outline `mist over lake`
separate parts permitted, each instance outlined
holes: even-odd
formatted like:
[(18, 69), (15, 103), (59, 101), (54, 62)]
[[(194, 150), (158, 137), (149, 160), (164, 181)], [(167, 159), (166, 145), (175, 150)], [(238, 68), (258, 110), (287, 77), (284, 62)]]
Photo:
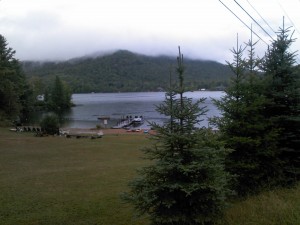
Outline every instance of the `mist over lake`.
[[(72, 94), (72, 100), (75, 105), (65, 116), (68, 121), (62, 126), (72, 128), (93, 128), (101, 124), (99, 117), (109, 117), (107, 127), (111, 127), (117, 124), (117, 123), (122, 117), (131, 116), (143, 116), (146, 122), (142, 128), (150, 128), (147, 121), (162, 123), (169, 118), (167, 118), (156, 111), (156, 106), (162, 103), (165, 98), (165, 92), (132, 92), (128, 93), (100, 93), (78, 94)], [(212, 98), (219, 99), (225, 93), (220, 91), (197, 91), (193, 92), (189, 92), (185, 93), (185, 96), (196, 100), (203, 97), (207, 99), (203, 105), (209, 110), (206, 115), (201, 118), (205, 120), (198, 126), (208, 126), (207, 118), (210, 117), (219, 115), (219, 111), (212, 102)]]

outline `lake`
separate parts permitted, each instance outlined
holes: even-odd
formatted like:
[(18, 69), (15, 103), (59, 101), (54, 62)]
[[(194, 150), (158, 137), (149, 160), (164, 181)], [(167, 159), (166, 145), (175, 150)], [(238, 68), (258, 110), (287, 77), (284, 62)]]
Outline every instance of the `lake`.
[[(156, 106), (163, 102), (165, 98), (165, 92), (131, 92), (127, 93), (100, 93), (78, 94), (72, 94), (72, 100), (75, 105), (65, 116), (66, 120), (62, 127), (79, 128), (92, 128), (101, 124), (99, 117), (109, 117), (107, 127), (111, 127), (117, 124), (120, 119), (129, 116), (142, 116), (147, 121), (162, 123), (167, 120), (167, 117), (156, 112)], [(217, 99), (224, 95), (224, 92), (218, 91), (196, 91), (194, 92), (186, 92), (185, 96), (196, 100), (203, 97), (206, 98), (205, 104), (202, 106), (206, 106), (208, 110), (207, 115), (203, 117), (204, 121), (198, 126), (208, 126), (207, 118), (210, 117), (219, 115), (219, 111), (212, 102), (212, 98)], [(143, 128), (148, 127), (148, 123), (145, 123)]]
[[(100, 93), (78, 94), (72, 94), (72, 101), (76, 106), (72, 108), (70, 112), (65, 115), (67, 122), (62, 126), (72, 128), (93, 128), (100, 124), (103, 126), (98, 118), (101, 117), (109, 117), (108, 123), (105, 127), (111, 127), (117, 124), (117, 123), (122, 117), (131, 116), (143, 116), (146, 122), (147, 121), (162, 123), (168, 119), (164, 116), (155, 111), (156, 106), (163, 102), (165, 98), (165, 92), (136, 92), (132, 93)], [(196, 91), (194, 92), (189, 92), (185, 93), (185, 96), (196, 100), (203, 97), (206, 98), (205, 105), (209, 111), (206, 116), (203, 117), (204, 121), (198, 126), (208, 126), (207, 117), (218, 116), (219, 112), (212, 102), (211, 98), (218, 99), (225, 93), (218, 91)], [(149, 124), (145, 122), (142, 128), (149, 128)]]

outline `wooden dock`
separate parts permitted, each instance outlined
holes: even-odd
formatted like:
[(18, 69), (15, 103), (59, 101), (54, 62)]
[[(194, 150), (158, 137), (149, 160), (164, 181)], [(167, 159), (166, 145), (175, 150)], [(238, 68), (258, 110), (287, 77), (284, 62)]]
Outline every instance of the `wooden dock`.
[(96, 139), (101, 138), (103, 137), (103, 133), (104, 132), (100, 131), (96, 133), (94, 132), (75, 132), (69, 133), (71, 132), (65, 132), (64, 134), (66, 138), (74, 138), (79, 139), (83, 138)]

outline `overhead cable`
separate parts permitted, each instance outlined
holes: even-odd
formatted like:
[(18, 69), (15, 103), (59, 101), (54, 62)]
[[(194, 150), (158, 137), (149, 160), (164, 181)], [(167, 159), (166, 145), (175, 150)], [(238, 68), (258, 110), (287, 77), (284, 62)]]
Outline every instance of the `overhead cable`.
[[(260, 17), (272, 31), (276, 34), (276, 33), (269, 24), (261, 15), (254, 7), (248, 0), (246, 0), (248, 3), (252, 8)], [(300, 3), (300, 0), (299, 1)]]
[(262, 30), (274, 41), (273, 37), (257, 22), (243, 7), (235, 0), (233, 1), (249, 16)]
[[(218, 1), (221, 2), (224, 7), (228, 9), (226, 10), (229, 10), (236, 18), (240, 20), (240, 22), (241, 22), (250, 30), (252, 29), (243, 21), (229, 8), (220, 0)], [(257, 33), (252, 30), (253, 33), (262, 41), (267, 45), (270, 45), (262, 39)]]
[(298, 30), (293, 21), (289, 16), (285, 10), (279, 2), (278, 0), (277, 1), (277, 2), (281, 9), (288, 18), (290, 21), (293, 27), (294, 27), (298, 34), (300, 34), (299, 30)]

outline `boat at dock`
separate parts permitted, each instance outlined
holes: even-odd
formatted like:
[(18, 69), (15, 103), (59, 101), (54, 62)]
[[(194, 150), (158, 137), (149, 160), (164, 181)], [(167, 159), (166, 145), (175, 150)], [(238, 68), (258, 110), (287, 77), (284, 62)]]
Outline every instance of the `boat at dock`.
[(131, 116), (127, 116), (127, 117), (120, 120), (117, 124), (118, 125), (116, 125), (111, 128), (118, 129), (122, 128), (129, 129), (133, 127), (137, 127), (141, 126), (144, 122), (144, 120), (143, 116), (135, 116), (134, 118)]
[(132, 125), (135, 126), (139, 126), (143, 124), (144, 122), (144, 120), (142, 116), (138, 117), (135, 117), (132, 121)]

